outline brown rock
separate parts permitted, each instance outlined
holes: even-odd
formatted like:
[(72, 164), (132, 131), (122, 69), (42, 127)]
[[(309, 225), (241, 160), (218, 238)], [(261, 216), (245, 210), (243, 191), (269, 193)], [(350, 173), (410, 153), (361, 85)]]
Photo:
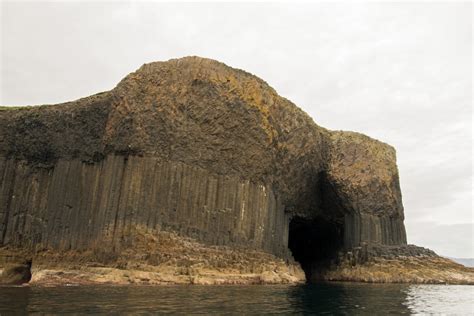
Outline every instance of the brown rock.
[[(62, 251), (82, 253), (75, 261), (106, 265), (120, 265), (126, 268), (138, 262), (156, 264), (165, 257), (152, 257), (149, 250), (160, 238), (160, 232), (169, 231), (202, 244), (250, 249), (269, 253), (289, 262), (295, 257), (310, 276), (313, 266), (324, 266), (337, 258), (339, 252), (366, 244), (406, 245), (403, 211), (394, 148), (358, 133), (329, 131), (315, 124), (309, 116), (288, 100), (279, 96), (266, 82), (242, 70), (234, 69), (216, 61), (197, 57), (186, 58), (148, 64), (124, 78), (113, 90), (68, 103), (16, 109), (0, 108), (0, 244), (4, 251), (19, 250), (27, 254), (50, 253), (53, 257)], [(190, 261), (177, 253), (189, 247), (166, 254), (185, 270)], [(240, 267), (261, 266), (251, 260), (238, 261)], [(224, 268), (231, 264), (221, 256), (212, 259)], [(146, 232), (154, 232), (153, 237), (142, 242)], [(271, 280), (274, 275), (266, 273), (261, 278)]]
[(32, 276), (31, 271), (31, 267), (32, 261), (28, 260), (21, 264), (12, 264), (8, 266), (4, 269), (0, 275), (0, 284), (7, 285), (21, 285), (27, 283), (31, 280)]

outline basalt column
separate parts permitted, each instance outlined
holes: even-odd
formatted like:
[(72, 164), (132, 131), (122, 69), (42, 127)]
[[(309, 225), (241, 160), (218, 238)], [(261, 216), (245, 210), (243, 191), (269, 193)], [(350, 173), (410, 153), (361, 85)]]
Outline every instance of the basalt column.
[(245, 246), (284, 256), (287, 252), (288, 221), (281, 204), (275, 196), (271, 187), (211, 173), (205, 170), (180, 163), (165, 162), (154, 158), (114, 156), (109, 156), (100, 163), (88, 164), (75, 160), (61, 160), (51, 169), (36, 168), (22, 162), (0, 159), (0, 202), (3, 206), (0, 213), (0, 244), (32, 249), (39, 248), (49, 248), (61, 250), (77, 249), (81, 250), (104, 247), (114, 248), (126, 243), (132, 229), (137, 226), (143, 229), (174, 231), (203, 242), (218, 245), (228, 245)]

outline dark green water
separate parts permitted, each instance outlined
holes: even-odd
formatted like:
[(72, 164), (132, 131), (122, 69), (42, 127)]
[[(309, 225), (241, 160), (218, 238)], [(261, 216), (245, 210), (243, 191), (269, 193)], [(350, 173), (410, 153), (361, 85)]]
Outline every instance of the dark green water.
[(287, 314), (377, 315), (390, 314), (427, 314), (468, 315), (473, 313), (474, 286), (416, 285), (381, 285), (342, 283), (332, 283), (298, 286), (118, 286), (36, 287), (0, 287), (0, 314), (48, 313), (121, 313), (227, 314), (250, 314), (254, 315), (282, 313)]

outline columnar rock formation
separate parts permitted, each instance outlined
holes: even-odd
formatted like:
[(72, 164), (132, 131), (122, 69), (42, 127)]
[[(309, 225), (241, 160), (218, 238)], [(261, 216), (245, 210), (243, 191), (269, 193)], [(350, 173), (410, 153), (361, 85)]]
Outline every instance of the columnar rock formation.
[(68, 103), (0, 111), (0, 245), (33, 254), (40, 249), (63, 250), (88, 250), (98, 248), (111, 253), (134, 244), (130, 234), (137, 227), (152, 231), (171, 231), (209, 245), (234, 246), (262, 251), (290, 260), (292, 255), (307, 268), (318, 262), (333, 259), (339, 251), (365, 245), (406, 245), (404, 218), (394, 149), (388, 145), (354, 132), (333, 132), (316, 125), (310, 117), (289, 101), (281, 97), (261, 79), (213, 60), (194, 57), (146, 64), (122, 80), (113, 90)]

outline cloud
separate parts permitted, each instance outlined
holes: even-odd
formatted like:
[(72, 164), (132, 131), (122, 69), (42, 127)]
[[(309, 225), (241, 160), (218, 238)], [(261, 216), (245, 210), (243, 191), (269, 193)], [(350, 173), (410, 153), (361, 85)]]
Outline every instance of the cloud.
[[(408, 234), (408, 242), (430, 248), (442, 256), (466, 258), (474, 258), (474, 245), (472, 244), (474, 229), (474, 223), (470, 223), (447, 225), (437, 224), (431, 221), (422, 221), (420, 222), (408, 222), (406, 226)], [(471, 242), (471, 244), (466, 247), (466, 243)]]

